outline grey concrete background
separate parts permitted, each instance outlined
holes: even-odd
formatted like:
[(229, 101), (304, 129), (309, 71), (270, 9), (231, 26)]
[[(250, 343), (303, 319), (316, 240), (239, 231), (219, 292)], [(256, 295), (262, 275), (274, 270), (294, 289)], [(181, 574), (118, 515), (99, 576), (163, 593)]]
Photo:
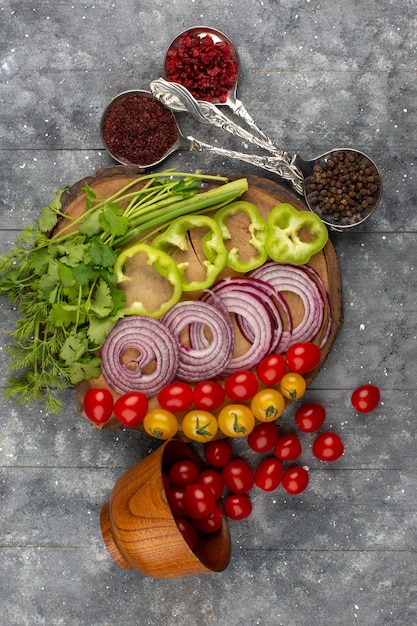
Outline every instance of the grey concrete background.
[[(116, 93), (133, 87), (145, 88), (162, 73), (164, 54), (171, 40), (185, 28), (204, 23), (224, 31), (237, 43), (242, 65), (238, 94), (261, 127), (284, 149), (310, 158), (331, 148), (347, 145), (367, 151), (381, 167), (385, 195), (375, 216), (353, 232), (331, 235), (341, 264), (346, 322), (323, 369), (308, 392), (308, 398), (326, 404), (329, 424), (343, 436), (347, 451), (340, 461), (325, 467), (313, 459), (308, 446), (302, 461), (311, 468), (311, 487), (301, 496), (287, 499), (282, 492), (253, 494), (254, 513), (247, 521), (232, 524), (233, 551), (230, 566), (221, 574), (161, 582), (118, 567), (106, 552), (99, 530), (99, 512), (119, 475), (156, 446), (139, 432), (94, 430), (78, 415), (72, 390), (61, 394), (66, 406), (59, 418), (45, 412), (40, 405), (23, 406), (1, 399), (0, 470), (0, 625), (5, 626), (63, 625), (68, 626), (193, 625), (240, 626), (411, 626), (417, 622), (416, 414), (417, 204), (415, 176), (417, 76), (416, 0), (365, 2), (357, 0), (170, 1), (52, 1), (5, 0), (0, 7), (0, 247), (7, 250), (22, 227), (31, 222), (59, 188), (113, 163), (103, 150), (98, 126), (104, 107)], [(165, 165), (182, 169), (257, 174), (255, 168), (208, 154), (176, 153)], [(382, 388), (382, 405), (369, 416), (358, 416), (348, 402), (353, 388), (370, 380)], [(182, 113), (178, 118), (184, 132), (222, 147), (245, 148), (238, 140), (195, 123)], [(0, 303), (1, 330), (12, 329), (16, 312), (3, 298)], [(1, 333), (0, 387), (6, 378), (8, 336)], [(242, 442), (241, 455), (253, 461)], [(291, 411), (284, 418), (291, 425)]]

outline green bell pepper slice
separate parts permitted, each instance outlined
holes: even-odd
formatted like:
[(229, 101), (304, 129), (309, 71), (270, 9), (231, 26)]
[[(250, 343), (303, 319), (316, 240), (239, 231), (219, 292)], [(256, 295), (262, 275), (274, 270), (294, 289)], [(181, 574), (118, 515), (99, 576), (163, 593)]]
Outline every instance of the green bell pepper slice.
[(141, 301), (135, 301), (129, 306), (123, 309), (124, 315), (137, 315), (148, 316), (154, 318), (159, 318), (178, 302), (182, 294), (182, 281), (180, 273), (174, 260), (166, 253), (156, 249), (150, 245), (142, 243), (137, 243), (127, 248), (120, 253), (117, 259), (113, 270), (118, 284), (133, 280), (124, 273), (124, 266), (127, 260), (140, 253), (145, 253), (148, 259), (147, 264), (151, 266), (163, 277), (171, 284), (173, 288), (171, 297), (166, 301), (161, 304), (160, 308), (149, 312)]
[[(312, 256), (324, 248), (328, 239), (328, 232), (327, 228), (320, 218), (314, 213), (309, 211), (299, 211), (291, 205), (286, 203), (280, 203), (272, 209), (267, 220), (268, 229), (265, 244), (268, 255), (275, 261), (300, 265), (307, 263)], [(302, 230), (309, 235), (305, 238), (299, 237)]]
[(250, 221), (248, 228), (251, 237), (249, 241), (257, 254), (244, 261), (240, 255), (238, 246), (234, 246), (228, 253), (227, 265), (232, 269), (240, 273), (246, 273), (264, 264), (267, 259), (267, 252), (265, 246), (265, 241), (267, 233), (267, 223), (262, 217), (256, 206), (249, 202), (245, 201), (236, 201), (218, 210), (215, 215), (214, 218), (220, 227), (224, 241), (232, 239), (228, 224), (229, 218), (240, 212), (245, 213)]
[(222, 234), (218, 225), (213, 218), (203, 215), (187, 215), (175, 219), (164, 232), (154, 238), (152, 242), (152, 246), (159, 250), (166, 252), (173, 246), (185, 252), (188, 250), (187, 237), (188, 231), (193, 228), (208, 228), (208, 232), (203, 236), (202, 248), (206, 258), (203, 262), (206, 272), (204, 280), (195, 280), (187, 281), (185, 277), (185, 271), (189, 264), (183, 263), (177, 266), (181, 276), (181, 282), (183, 291), (191, 291), (205, 289), (211, 287), (216, 280), (220, 272), (225, 268), (227, 260), (227, 250), (224, 244)]

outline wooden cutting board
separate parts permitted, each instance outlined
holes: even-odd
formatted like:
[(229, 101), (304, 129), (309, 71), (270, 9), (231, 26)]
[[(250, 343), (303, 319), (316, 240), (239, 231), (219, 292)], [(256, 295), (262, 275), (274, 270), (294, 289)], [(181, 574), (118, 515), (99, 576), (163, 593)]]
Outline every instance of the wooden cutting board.
[[(343, 322), (343, 305), (341, 280), (338, 259), (330, 238), (324, 249), (312, 257), (308, 264), (319, 273), (327, 289), (331, 312), (331, 325), (330, 334), (322, 350), (322, 358), (318, 367), (306, 376), (307, 386), (315, 378), (327, 357)], [(139, 176), (143, 171), (135, 167), (123, 166), (116, 166), (100, 170), (93, 175), (78, 182), (71, 187), (63, 200), (63, 208), (66, 213), (74, 216), (82, 214), (85, 204), (85, 195), (82, 189), (86, 183), (94, 189), (99, 199), (108, 197)], [(301, 198), (276, 182), (256, 176), (246, 176), (250, 188), (240, 199), (254, 203), (265, 219), (275, 204), (282, 202), (290, 203), (299, 210), (307, 210)], [(139, 264), (133, 268), (129, 268), (129, 276), (134, 269), (134, 277), (126, 289), (127, 300), (128, 304), (137, 299), (142, 299), (148, 307), (155, 306), (169, 296), (168, 287), (163, 278), (159, 281), (147, 266)], [(201, 250), (201, 234), (197, 231), (191, 233), (191, 244), (186, 254), (190, 272), (195, 276), (203, 272), (202, 263), (204, 256)], [(230, 224), (233, 236), (231, 245), (238, 245), (240, 251), (244, 254), (246, 241), (248, 240), (245, 217), (239, 213)], [(80, 382), (76, 387), (78, 409), (82, 412), (85, 393), (91, 388), (104, 387), (110, 388), (115, 400), (120, 396), (109, 386), (101, 375), (98, 379)], [(291, 296), (289, 302), (292, 316), (296, 325), (303, 313), (303, 305), (297, 296)], [(112, 418), (103, 428), (122, 428), (117, 419)], [(189, 292), (183, 299), (197, 299), (202, 292)], [(218, 279), (235, 274), (227, 268), (220, 275)], [(243, 347), (244, 338), (238, 336), (236, 342), (238, 349)], [(319, 343), (327, 321), (326, 319), (316, 340)], [(157, 406), (156, 398), (151, 398), (149, 402), (150, 408)], [(184, 252), (181, 257), (176, 258), (177, 262), (183, 260)], [(140, 424), (135, 430), (144, 430)], [(180, 429), (178, 437), (184, 438)]]

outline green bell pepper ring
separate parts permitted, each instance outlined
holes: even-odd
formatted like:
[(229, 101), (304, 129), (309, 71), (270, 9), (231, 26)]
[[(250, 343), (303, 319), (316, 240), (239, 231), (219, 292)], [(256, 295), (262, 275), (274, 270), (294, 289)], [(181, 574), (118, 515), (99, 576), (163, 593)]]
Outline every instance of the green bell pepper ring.
[(231, 240), (232, 236), (228, 227), (228, 219), (240, 212), (246, 214), (250, 221), (248, 229), (251, 236), (249, 242), (257, 253), (246, 260), (242, 260), (239, 251), (239, 247), (235, 246), (228, 252), (227, 266), (239, 273), (246, 273), (264, 264), (267, 259), (267, 252), (265, 246), (265, 241), (267, 233), (267, 223), (262, 217), (256, 206), (249, 202), (245, 201), (237, 201), (225, 206), (217, 211), (214, 218), (220, 227), (222, 234), (224, 240)]
[[(272, 209), (267, 220), (268, 229), (265, 244), (268, 255), (275, 261), (300, 265), (307, 263), (312, 256), (324, 248), (328, 239), (328, 231), (326, 226), (316, 214), (309, 211), (299, 211), (291, 205), (286, 203), (281, 203)], [(299, 235), (303, 230), (303, 238)], [(304, 238), (304, 232), (309, 234)]]
[(177, 266), (181, 275), (182, 287), (183, 291), (191, 291), (205, 289), (213, 285), (219, 274), (226, 267), (227, 257), (227, 252), (220, 229), (214, 219), (204, 215), (189, 215), (176, 218), (164, 232), (157, 236), (152, 242), (152, 246), (159, 250), (166, 252), (172, 247), (176, 247), (182, 251), (188, 251), (187, 236), (188, 231), (193, 228), (209, 228), (203, 239), (202, 247), (206, 258), (203, 262), (206, 272), (204, 280), (195, 280), (187, 281), (185, 277), (185, 271), (189, 264), (183, 263)]
[(151, 266), (173, 286), (172, 296), (157, 309), (149, 312), (141, 301), (135, 301), (129, 306), (123, 309), (124, 315), (137, 315), (148, 316), (154, 318), (159, 318), (178, 302), (182, 294), (182, 282), (180, 273), (174, 260), (166, 253), (156, 249), (152, 246), (147, 244), (139, 243), (127, 248), (120, 253), (117, 259), (114, 267), (117, 283), (133, 280), (123, 272), (125, 261), (140, 253), (144, 253), (148, 257), (147, 264)]

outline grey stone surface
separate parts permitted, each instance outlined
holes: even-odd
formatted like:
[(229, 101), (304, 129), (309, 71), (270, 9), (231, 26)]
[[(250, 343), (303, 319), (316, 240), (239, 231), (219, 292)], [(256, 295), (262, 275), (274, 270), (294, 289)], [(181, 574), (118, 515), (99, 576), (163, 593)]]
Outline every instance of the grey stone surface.
[[(185, 28), (203, 23), (225, 31), (237, 43), (242, 65), (238, 94), (260, 125), (281, 148), (310, 158), (334, 147), (350, 145), (368, 152), (381, 167), (385, 195), (375, 215), (353, 233), (331, 234), (341, 265), (345, 322), (325, 365), (307, 393), (309, 398), (326, 404), (329, 425), (343, 435), (347, 453), (337, 462), (326, 467), (312, 457), (309, 438), (301, 461), (311, 469), (311, 486), (302, 496), (290, 498), (280, 489), (274, 494), (253, 493), (254, 514), (246, 521), (231, 524), (233, 551), (230, 566), (220, 574), (167, 581), (155, 580), (117, 567), (104, 547), (99, 530), (99, 512), (119, 475), (158, 445), (140, 433), (125, 431), (96, 431), (78, 414), (73, 390), (61, 393), (65, 408), (59, 418), (45, 412), (42, 406), (0, 401), (0, 578), (0, 626), (123, 626), (141, 624), (241, 626), (413, 626), (417, 621), (416, 410), (417, 306), (416, 252), (417, 246), (416, 177), (417, 21), (415, 0), (366, 2), (323, 0), (203, 1), (172, 0), (73, 2), (5, 0), (0, 9), (0, 248), (8, 250), (21, 228), (32, 222), (58, 189), (113, 163), (100, 143), (99, 124), (104, 107), (116, 93), (133, 87), (147, 88), (149, 81), (162, 75), (165, 51), (173, 38)], [(185, 171), (202, 170), (274, 176), (210, 154), (176, 153), (165, 164)], [(369, 416), (358, 416), (349, 405), (351, 389), (368, 380), (381, 386), (382, 405)], [(184, 132), (215, 145), (246, 149), (240, 141), (198, 124), (183, 114), (177, 117)], [(11, 329), (17, 312), (3, 298), (0, 302), (0, 329)], [(7, 334), (0, 334), (0, 388), (7, 374)], [(242, 441), (235, 447), (252, 464), (255, 458)], [(288, 429), (293, 423), (291, 409), (282, 418)]]

